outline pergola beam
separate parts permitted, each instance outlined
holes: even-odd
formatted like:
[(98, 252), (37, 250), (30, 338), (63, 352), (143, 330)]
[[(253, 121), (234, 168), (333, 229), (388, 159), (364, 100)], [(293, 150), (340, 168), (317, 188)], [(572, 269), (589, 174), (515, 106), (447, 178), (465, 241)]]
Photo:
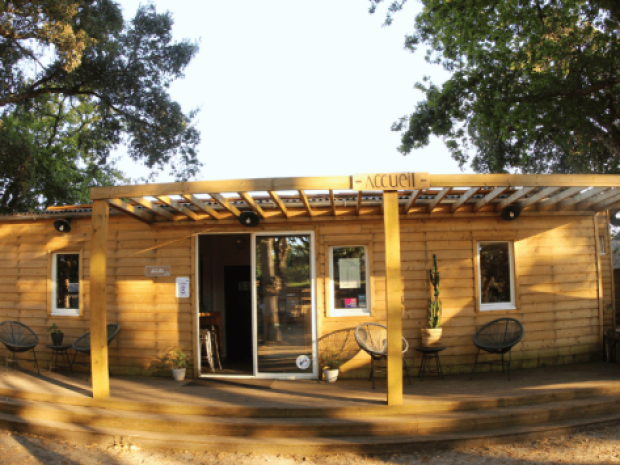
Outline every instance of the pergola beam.
[(239, 192), (240, 197), (241, 196), (251, 209), (255, 211), (260, 217), (264, 219), (266, 217), (264, 212), (263, 210), (249, 194), (250, 193), (244, 192)]
[(269, 194), (271, 198), (283, 214), (284, 216), (288, 218), (289, 216), (288, 210), (284, 204), (283, 202), (275, 191), (268, 191)]
[(239, 217), (241, 212), (227, 199), (220, 194), (216, 193), (209, 193), (210, 196), (215, 200), (223, 207), (234, 215), (234, 216)]
[(154, 221), (153, 215), (144, 211), (138, 209), (131, 204), (123, 201), (119, 199), (110, 199), (108, 202), (110, 207), (112, 207), (136, 219), (145, 223), (150, 224)]
[(451, 212), (453, 213), (455, 212), (479, 191), (481, 189), (478, 187), (473, 187), (469, 189), (465, 192), (465, 193), (461, 195), (459, 199), (451, 205)]
[(478, 201), (473, 207), (473, 212), (477, 212), (489, 203), (496, 199), (500, 195), (507, 190), (507, 187), (500, 187), (496, 188), (491, 192)]
[(329, 190), (329, 194), (330, 204), (332, 211), (332, 213), (335, 217), (337, 213), (337, 212), (334, 194), (333, 190)]
[(167, 196), (162, 195), (160, 196), (156, 196), (156, 198), (169, 206), (169, 207), (177, 212), (182, 214), (190, 218), (195, 221), (198, 220), (198, 216), (194, 212), (183, 206), (182, 206), (176, 201)]
[(412, 207), (415, 203), (418, 198), (421, 194), (422, 193), (422, 189), (418, 189), (420, 190), (416, 190), (412, 191), (410, 195), (403, 208), (403, 212), (405, 215), (409, 213)]
[(440, 192), (436, 194), (434, 199), (428, 204), (427, 205), (427, 210), (430, 214), (432, 212), (434, 208), (438, 206), (438, 205), (449, 192), (451, 189), (451, 187), (444, 187)]
[(473, 186), (484, 187), (494, 187), (498, 186), (513, 187), (581, 187), (585, 188), (590, 187), (620, 187), (620, 175), (594, 174), (468, 174), (446, 175), (435, 174), (430, 176), (431, 185), (434, 187), (469, 187)]
[(531, 192), (537, 188), (535, 187), (524, 187), (518, 190), (505, 199), (501, 200), (497, 205), (495, 210), (500, 211), (504, 208), (516, 202), (527, 195)]
[(363, 197), (362, 192), (361, 190), (357, 192), (357, 200), (356, 215), (359, 216), (360, 214), (361, 206)]
[(522, 208), (525, 208), (536, 203), (541, 200), (547, 197), (560, 189), (560, 187), (548, 187), (543, 189), (539, 192), (531, 197), (525, 199), (520, 201), (518, 205)]
[(199, 199), (193, 194), (186, 194), (181, 196), (185, 200), (201, 211), (210, 215), (216, 219), (221, 219), (220, 213), (219, 213), (211, 207), (206, 204), (203, 200)]
[(173, 220), (173, 214), (159, 206), (154, 204), (151, 202), (143, 198), (131, 198), (130, 200), (135, 203), (150, 211), (156, 215), (166, 219), (167, 220)]
[(587, 209), (595, 206), (595, 205), (605, 201), (611, 198), (616, 196), (620, 191), (616, 189), (609, 189), (603, 193), (593, 196), (586, 200), (577, 204), (577, 209)]
[(303, 190), (298, 190), (299, 194), (303, 204), (306, 210), (311, 218), (313, 216), (314, 212), (313, 212), (308, 200), (307, 196)]
[(584, 192), (569, 199), (564, 200), (560, 202), (557, 207), (558, 210), (564, 210), (571, 207), (576, 205), (581, 202), (586, 200), (606, 190), (607, 188), (596, 187)]

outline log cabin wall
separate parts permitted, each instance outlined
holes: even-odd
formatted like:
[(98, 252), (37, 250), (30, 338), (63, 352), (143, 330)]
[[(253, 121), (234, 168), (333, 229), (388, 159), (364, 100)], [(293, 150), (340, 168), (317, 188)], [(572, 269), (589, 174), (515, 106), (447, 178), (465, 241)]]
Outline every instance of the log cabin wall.
[[(456, 218), (415, 220), (401, 217), (401, 244), (403, 288), (403, 332), (412, 347), (419, 344), (419, 329), (425, 325), (427, 307), (431, 292), (428, 275), (434, 253), (437, 257), (442, 279), (440, 296), (444, 311), (444, 341), (449, 348), (441, 354), (445, 372), (465, 372), (471, 369), (475, 352), (472, 340), (475, 330), (490, 320), (503, 316), (517, 317), (525, 326), (525, 337), (512, 353), (516, 367), (532, 367), (590, 360), (601, 355), (601, 314), (606, 329), (613, 325), (612, 276), (609, 255), (598, 255), (597, 234), (605, 236), (608, 230), (606, 216), (550, 215), (524, 216), (509, 223), (496, 217)], [(260, 225), (252, 231), (237, 224), (184, 226), (179, 225), (149, 226), (126, 216), (112, 215), (110, 219), (108, 261), (108, 323), (120, 323), (121, 331), (110, 347), (111, 374), (150, 374), (149, 366), (169, 348), (181, 345), (192, 359), (195, 334), (194, 321), (194, 234), (210, 232), (242, 232), (295, 229), (316, 231), (317, 299), (319, 350), (336, 350), (344, 360), (343, 376), (362, 377), (368, 374), (368, 357), (357, 348), (352, 331), (361, 321), (385, 321), (385, 279), (383, 222), (380, 216), (351, 221), (321, 220)], [(54, 322), (62, 329), (69, 344), (89, 330), (88, 286), (91, 225), (90, 217), (73, 219), (71, 233), (62, 234), (55, 231), (51, 220), (0, 223), (0, 320), (18, 320), (31, 327), (41, 338), (37, 351), (43, 370), (48, 367), (51, 353), (44, 345), (51, 342), (47, 328)], [(361, 318), (330, 317), (327, 300), (328, 250), (329, 245), (357, 245), (368, 245), (372, 255), (370, 264), (372, 316)], [(515, 245), (518, 310), (478, 312), (475, 305), (474, 250), (476, 240), (513, 240)], [(82, 315), (78, 317), (49, 316), (50, 253), (82, 250)], [(176, 276), (191, 276), (192, 299), (176, 299), (174, 289)], [(171, 277), (148, 278), (143, 275), (145, 265), (171, 265)], [(418, 367), (420, 358), (414, 350), (407, 353), (409, 367)], [(4, 347), (0, 347), (0, 358), (6, 354)]]

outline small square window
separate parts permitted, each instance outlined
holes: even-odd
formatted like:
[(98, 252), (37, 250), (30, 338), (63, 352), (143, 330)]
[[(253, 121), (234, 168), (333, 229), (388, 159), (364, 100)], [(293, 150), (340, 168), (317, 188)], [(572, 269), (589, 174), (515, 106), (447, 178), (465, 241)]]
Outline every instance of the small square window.
[(80, 316), (80, 253), (57, 253), (52, 255), (52, 305), (51, 314), (59, 316)]
[(605, 237), (606, 236), (603, 235), (599, 236), (599, 253), (600, 255), (604, 255), (607, 253), (606, 250), (606, 242)]
[(370, 300), (366, 246), (353, 246), (339, 247), (335, 246), (330, 248), (330, 316), (357, 316), (370, 314)]
[(478, 255), (479, 305), (481, 311), (494, 310), (505, 310), (516, 309), (515, 298), (513, 244), (507, 241), (494, 241), (492, 242), (478, 242)]

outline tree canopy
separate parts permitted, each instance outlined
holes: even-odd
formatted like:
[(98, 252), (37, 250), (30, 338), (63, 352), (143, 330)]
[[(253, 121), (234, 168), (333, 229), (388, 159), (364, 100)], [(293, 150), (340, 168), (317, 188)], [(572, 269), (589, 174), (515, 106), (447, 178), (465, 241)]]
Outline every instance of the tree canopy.
[(59, 203), (87, 202), (89, 186), (122, 182), (124, 178), (111, 159), (112, 151), (123, 144), (132, 159), (143, 163), (155, 172), (167, 168), (179, 179), (187, 179), (197, 173), (200, 166), (196, 152), (200, 137), (192, 122), (196, 112), (184, 113), (179, 104), (170, 97), (168, 89), (172, 81), (183, 77), (183, 72), (199, 48), (190, 40), (172, 41), (172, 16), (168, 13), (158, 13), (153, 5), (141, 6), (131, 21), (124, 21), (119, 5), (111, 0), (58, 0), (0, 1), (0, 167), (0, 212), (31, 210)]
[[(452, 155), (462, 166), (471, 160), (473, 168), (480, 172), (581, 172), (620, 173), (620, 3), (616, 0), (421, 0), (423, 10), (415, 17), (415, 32), (406, 38), (406, 47), (413, 51), (422, 44), (427, 47), (426, 59), (452, 73), (451, 78), (439, 86), (427, 77), (415, 86), (426, 95), (412, 113), (394, 124), (392, 129), (402, 132), (400, 151), (405, 154), (428, 144), (431, 134), (443, 138)], [(392, 15), (402, 9), (406, 0), (399, 0), (389, 4), (386, 23), (392, 22)], [(371, 13), (384, 0), (371, 0)]]

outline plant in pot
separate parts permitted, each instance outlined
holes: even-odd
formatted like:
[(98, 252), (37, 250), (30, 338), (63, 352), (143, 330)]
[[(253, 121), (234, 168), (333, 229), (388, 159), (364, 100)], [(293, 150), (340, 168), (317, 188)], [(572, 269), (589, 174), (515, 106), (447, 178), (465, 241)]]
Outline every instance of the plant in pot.
[(339, 368), (341, 364), (341, 360), (336, 357), (334, 352), (329, 351), (323, 356), (323, 360), (322, 364), (323, 368), (324, 380), (330, 383), (336, 382), (339, 372)]
[(59, 329), (55, 323), (47, 330), (51, 333), (52, 342), (54, 346), (61, 346), (63, 341), (64, 333)]
[(188, 360), (187, 355), (180, 349), (173, 349), (168, 357), (168, 360), (172, 367), (172, 371), (173, 377), (176, 381), (183, 381), (185, 377)]
[(436, 256), (434, 253), (433, 257), (434, 265), (434, 269), (430, 271), (430, 281), (434, 289), (434, 296), (429, 303), (429, 315), (428, 328), (421, 328), (422, 346), (427, 347), (435, 344), (439, 344), (442, 336), (442, 328), (440, 327), (442, 318), (442, 303), (438, 298), (440, 291), (439, 287), (440, 281), (440, 275), (437, 266)]

